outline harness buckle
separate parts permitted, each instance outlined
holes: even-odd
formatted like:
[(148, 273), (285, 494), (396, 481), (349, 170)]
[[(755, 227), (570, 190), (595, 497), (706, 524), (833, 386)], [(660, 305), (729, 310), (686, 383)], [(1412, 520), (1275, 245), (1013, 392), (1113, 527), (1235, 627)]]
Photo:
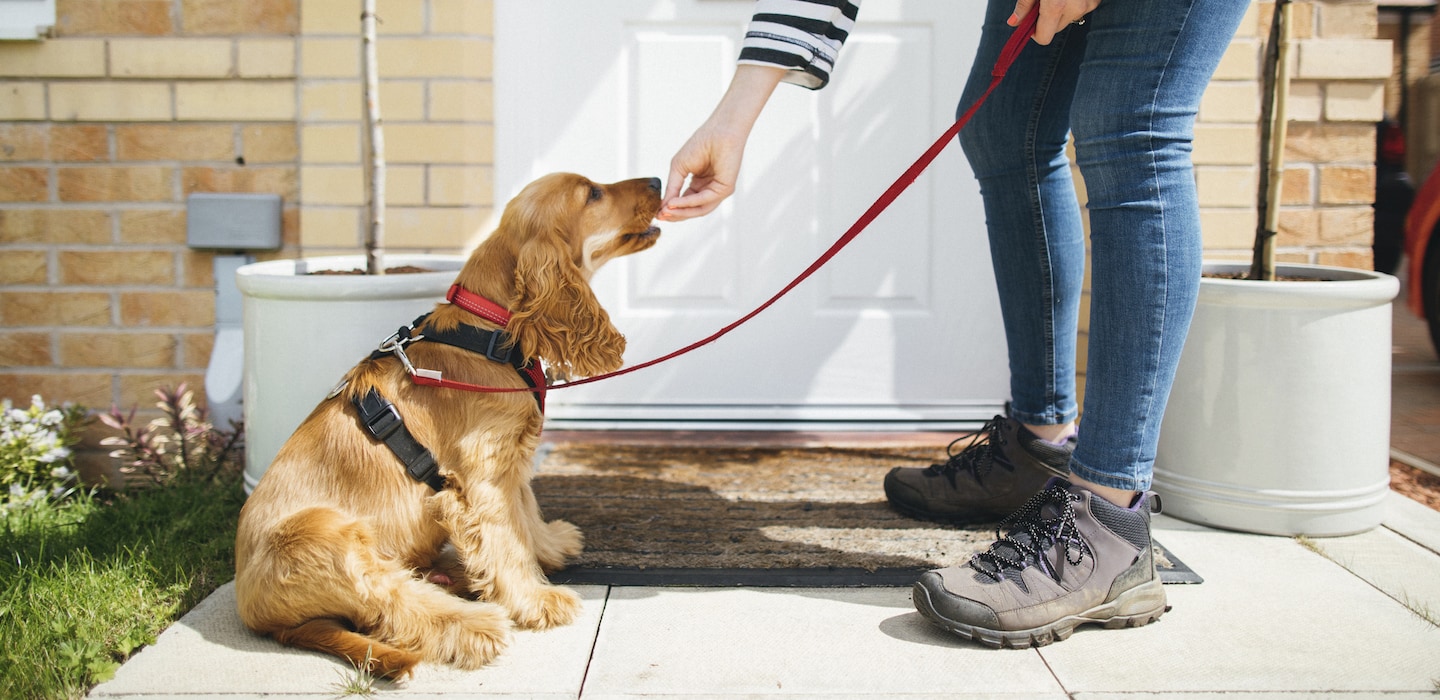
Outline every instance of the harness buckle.
[(499, 349), (510, 339), (507, 335), (500, 331), (495, 331), (490, 334), (488, 345), (484, 353), (487, 359), (502, 363), (511, 364), (511, 357), (516, 349), (513, 345), (503, 350)]
[(381, 400), (373, 401), (367, 395), (365, 403), (370, 404), (362, 407), (361, 416), (368, 431), (380, 441), (385, 441), (399, 429), (403, 426), (403, 421), (394, 405), (390, 402)]

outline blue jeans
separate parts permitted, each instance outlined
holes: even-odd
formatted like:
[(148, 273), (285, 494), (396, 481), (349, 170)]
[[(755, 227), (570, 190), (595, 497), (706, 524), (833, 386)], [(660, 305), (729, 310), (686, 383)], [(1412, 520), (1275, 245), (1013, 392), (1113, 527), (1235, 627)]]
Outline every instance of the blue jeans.
[[(1064, 28), (1047, 47), (1030, 42), (995, 92), (960, 134), (960, 141), (980, 185), (1008, 347), (1011, 376), (1011, 417), (1031, 425), (1063, 424), (1077, 418), (1075, 356), (1086, 252), (1082, 221), (1065, 151), (1067, 133), (1073, 133), (1077, 160), (1089, 198), (1092, 273), (1087, 378), (1081, 435), (1070, 466), (1073, 474), (1097, 484), (1136, 491), (1149, 489), (1162, 416), (1197, 298), (1201, 268), (1201, 233), (1191, 154), (1194, 120), (1203, 92), (1248, 5), (1248, 0), (1104, 0), (1083, 24)], [(988, 86), (997, 55), (1013, 30), (1005, 24), (1015, 0), (990, 0), (979, 47), (959, 109), (966, 109)]]

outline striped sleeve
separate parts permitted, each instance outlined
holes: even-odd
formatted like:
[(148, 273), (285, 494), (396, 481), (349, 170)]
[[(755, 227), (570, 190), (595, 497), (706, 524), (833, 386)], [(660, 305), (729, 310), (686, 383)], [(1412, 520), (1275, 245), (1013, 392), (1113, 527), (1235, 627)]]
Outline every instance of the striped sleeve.
[(821, 89), (827, 84), (842, 45), (853, 28), (861, 0), (757, 0), (755, 12), (744, 38), (738, 63), (779, 66), (788, 70), (784, 80), (811, 89)]

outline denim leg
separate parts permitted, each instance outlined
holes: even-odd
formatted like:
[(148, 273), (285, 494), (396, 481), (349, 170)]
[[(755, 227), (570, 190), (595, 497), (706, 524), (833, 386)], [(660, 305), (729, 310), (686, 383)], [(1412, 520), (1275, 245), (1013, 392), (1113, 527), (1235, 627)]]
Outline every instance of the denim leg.
[(1248, 4), (1246, 0), (1106, 0), (1084, 26), (1088, 35), (1071, 116), (1077, 159), (1089, 197), (1092, 272), (1088, 364), (1082, 435), (1070, 467), (1076, 475), (1100, 485), (1142, 491), (1150, 486), (1161, 421), (1197, 299), (1201, 269), (1202, 245), (1198, 202), (1191, 158), (1194, 119), (1203, 93)]
[[(1005, 78), (958, 136), (980, 185), (992, 260), (1007, 341), (1011, 388), (1010, 416), (1033, 425), (1063, 424), (1077, 416), (1075, 377), (1075, 347), (1085, 262), (1083, 227), (1065, 151), (1070, 105), (1084, 42), (1073, 30), (1062, 31), (1050, 46), (1027, 45)], [(1014, 31), (1004, 23), (1014, 8), (1013, 0), (992, 0), (988, 5), (976, 58), (957, 112), (964, 112), (986, 90), (998, 53)]]
[[(1086, 184), (1091, 230), (1092, 292), (1086, 393), (1081, 437), (1070, 467), (1077, 476), (1102, 485), (1139, 491), (1149, 487), (1162, 415), (1198, 293), (1201, 253), (1198, 205), (1190, 157), (1194, 117), (1204, 90), (1248, 4), (1247, 0), (1105, 0), (1083, 24), (1062, 30), (1048, 48), (1030, 43), (1000, 86), (959, 137), (980, 184), (1009, 350), (1013, 417), (1030, 424), (1056, 424), (1074, 418), (1074, 347), (1084, 269), (1084, 235), (1064, 153), (1065, 134), (1073, 129), (1078, 163)], [(978, 53), (961, 105), (966, 108), (989, 83), (989, 71), (1011, 30), (1003, 23), (1013, 9), (1012, 0), (990, 0)]]

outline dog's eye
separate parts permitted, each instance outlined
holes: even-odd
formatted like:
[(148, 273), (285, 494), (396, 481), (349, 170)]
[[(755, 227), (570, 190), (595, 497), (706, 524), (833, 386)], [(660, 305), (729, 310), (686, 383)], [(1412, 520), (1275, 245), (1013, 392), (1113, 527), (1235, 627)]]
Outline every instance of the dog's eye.
[(597, 201), (602, 198), (603, 192), (600, 187), (592, 185), (590, 188), (588, 196), (588, 201), (592, 202)]

